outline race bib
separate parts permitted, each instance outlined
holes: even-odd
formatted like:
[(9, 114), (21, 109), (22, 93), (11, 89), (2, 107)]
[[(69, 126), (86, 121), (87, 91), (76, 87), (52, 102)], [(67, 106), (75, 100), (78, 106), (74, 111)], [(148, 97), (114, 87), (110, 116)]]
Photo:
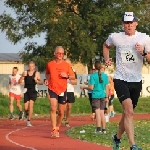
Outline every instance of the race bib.
[(137, 52), (133, 50), (129, 50), (128, 49), (124, 50), (121, 50), (121, 53), (122, 63), (134, 63), (138, 62), (138, 59)]
[(58, 96), (64, 96), (64, 92), (63, 92)]
[(14, 91), (17, 91), (17, 88), (14, 87), (10, 88)]

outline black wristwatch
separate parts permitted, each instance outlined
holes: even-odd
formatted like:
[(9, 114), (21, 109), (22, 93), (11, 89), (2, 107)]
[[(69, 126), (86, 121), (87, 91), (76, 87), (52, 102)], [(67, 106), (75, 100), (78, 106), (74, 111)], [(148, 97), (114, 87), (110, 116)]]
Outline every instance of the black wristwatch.
[(147, 51), (146, 53), (144, 49), (142, 56), (146, 56), (147, 55)]

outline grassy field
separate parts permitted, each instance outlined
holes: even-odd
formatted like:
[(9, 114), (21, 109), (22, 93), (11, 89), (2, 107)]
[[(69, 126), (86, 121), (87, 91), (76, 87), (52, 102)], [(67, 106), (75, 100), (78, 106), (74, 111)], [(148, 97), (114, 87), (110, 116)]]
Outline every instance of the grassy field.
[[(86, 125), (73, 128), (67, 131), (67, 135), (73, 138), (79, 139), (81, 140), (90, 142), (95, 143), (106, 146), (111, 146), (111, 137), (115, 132), (116, 134), (116, 129), (118, 126), (118, 122), (111, 122), (107, 123), (107, 133), (105, 134), (96, 134), (94, 133), (95, 129), (95, 124), (91, 125)], [(136, 121), (134, 122), (135, 128), (135, 139), (137, 143), (138, 146), (143, 148), (143, 150), (149, 150), (150, 148), (150, 137), (148, 133), (146, 133), (150, 131), (150, 120), (144, 120), (140, 121)], [(125, 150), (129, 149), (129, 143), (127, 139), (127, 135), (125, 133), (122, 138), (121, 145), (121, 150)], [(85, 132), (86, 133), (82, 134), (79, 132), (83, 130), (85, 130)]]
[[(72, 112), (72, 114), (87, 114), (91, 113), (91, 109), (88, 98), (76, 98), (76, 101), (73, 105)], [(35, 114), (44, 115), (49, 114), (50, 108), (49, 110), (50, 103), (49, 105), (49, 100), (46, 98), (38, 98), (35, 103), (34, 108), (34, 112)], [(135, 113), (150, 113), (150, 98), (148, 97), (146, 98), (140, 98), (139, 101), (137, 108), (135, 109)], [(7, 117), (9, 114), (9, 101), (8, 97), (7, 97), (0, 95), (0, 117)], [(115, 99), (114, 101), (114, 105), (116, 113), (121, 113), (121, 106), (118, 100), (119, 99)], [(14, 102), (14, 114), (18, 114), (18, 111), (15, 104), (15, 100)], [(21, 102), (23, 106), (23, 99)]]

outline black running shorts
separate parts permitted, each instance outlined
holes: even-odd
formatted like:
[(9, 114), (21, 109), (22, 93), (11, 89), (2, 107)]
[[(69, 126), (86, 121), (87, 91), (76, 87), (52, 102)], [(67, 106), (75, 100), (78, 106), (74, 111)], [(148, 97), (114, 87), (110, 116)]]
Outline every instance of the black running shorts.
[(67, 92), (67, 103), (74, 103), (75, 101), (75, 99), (74, 92)]
[(114, 79), (114, 87), (118, 98), (121, 104), (125, 99), (130, 98), (132, 101), (133, 107), (134, 109), (137, 105), (139, 96), (140, 96), (140, 93), (142, 89), (142, 81), (138, 82), (128, 82), (118, 79)]
[(25, 103), (31, 100), (35, 102), (37, 98), (37, 91), (35, 90), (29, 90), (25, 93), (24, 94), (24, 103)]
[(52, 98), (56, 98), (57, 99), (59, 104), (66, 104), (67, 97), (67, 93), (66, 90), (63, 94), (63, 96), (58, 95), (54, 92), (52, 90), (48, 89), (48, 91), (51, 99)]

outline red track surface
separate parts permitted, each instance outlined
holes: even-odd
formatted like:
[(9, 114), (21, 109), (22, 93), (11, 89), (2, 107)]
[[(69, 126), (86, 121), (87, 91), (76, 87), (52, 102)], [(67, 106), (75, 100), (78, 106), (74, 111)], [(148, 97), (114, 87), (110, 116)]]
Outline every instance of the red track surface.
[[(55, 139), (51, 139), (50, 137), (51, 127), (50, 121), (47, 119), (36, 119), (32, 120), (33, 127), (26, 127), (26, 122), (22, 121), (15, 120), (11, 121), (4, 119), (0, 119), (0, 150), (28, 150), (26, 149), (35, 150), (82, 150), (86, 149), (91, 150), (111, 150), (111, 148), (98, 145), (87, 142), (85, 142), (67, 137), (67, 135), (65, 135), (65, 132), (68, 128), (62, 125), (60, 132), (60, 138)], [(70, 124), (73, 126), (79, 126), (85, 124), (90, 124), (95, 122), (91, 121), (90, 122), (89, 116), (75, 116), (71, 118)], [(150, 114), (137, 114), (133, 117), (136, 119), (150, 119)], [(111, 121), (117, 121), (120, 119), (120, 115), (117, 115), (113, 118), (111, 118)]]

